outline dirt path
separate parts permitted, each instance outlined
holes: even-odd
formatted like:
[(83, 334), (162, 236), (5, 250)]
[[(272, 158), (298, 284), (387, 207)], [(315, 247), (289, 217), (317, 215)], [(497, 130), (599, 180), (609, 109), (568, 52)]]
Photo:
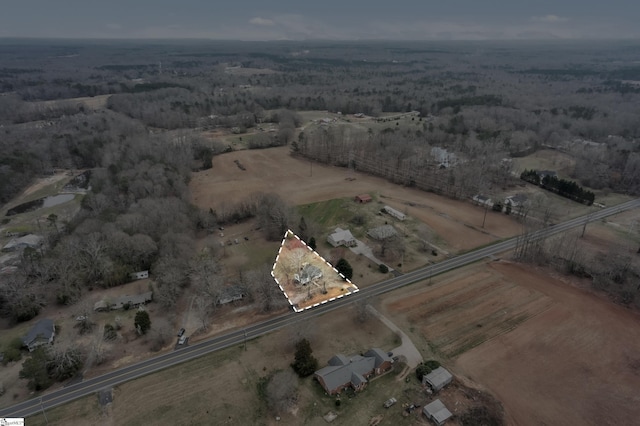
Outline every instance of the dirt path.
[(401, 345), (392, 350), (394, 356), (404, 356), (406, 359), (406, 363), (409, 368), (412, 369), (418, 366), (424, 359), (410, 338), (398, 327), (390, 320), (383, 315), (371, 305), (367, 305), (367, 309), (391, 330), (401, 337)]

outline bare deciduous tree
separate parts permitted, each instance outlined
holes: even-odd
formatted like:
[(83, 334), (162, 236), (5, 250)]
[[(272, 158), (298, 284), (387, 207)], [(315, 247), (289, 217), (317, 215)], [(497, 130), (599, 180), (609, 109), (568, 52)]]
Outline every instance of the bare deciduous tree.
[(283, 414), (292, 408), (295, 404), (297, 400), (298, 378), (292, 370), (287, 369), (273, 374), (266, 386), (266, 396), (268, 405), (275, 414)]

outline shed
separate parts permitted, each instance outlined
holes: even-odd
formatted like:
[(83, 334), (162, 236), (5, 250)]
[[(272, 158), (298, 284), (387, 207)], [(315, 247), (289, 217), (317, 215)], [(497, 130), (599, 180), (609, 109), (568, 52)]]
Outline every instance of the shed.
[(424, 406), (423, 413), (428, 419), (433, 421), (436, 425), (440, 426), (444, 424), (446, 420), (453, 416), (452, 414), (438, 398), (436, 400)]
[(372, 197), (368, 194), (360, 194), (355, 197), (355, 201), (362, 204), (371, 202), (372, 201)]
[(436, 392), (443, 388), (451, 382), (453, 377), (449, 371), (442, 367), (438, 367), (428, 374), (423, 377), (423, 384), (427, 384)]
[(134, 272), (130, 274), (130, 278), (133, 280), (136, 280), (145, 279), (149, 277), (149, 271), (147, 270), (143, 270), (145, 271), (140, 271)]

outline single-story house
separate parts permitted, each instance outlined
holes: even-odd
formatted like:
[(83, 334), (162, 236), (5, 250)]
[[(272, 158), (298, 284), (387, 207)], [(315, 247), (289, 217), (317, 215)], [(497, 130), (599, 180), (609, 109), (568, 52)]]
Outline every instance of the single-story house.
[(383, 211), (388, 214), (401, 221), (405, 220), (406, 216), (405, 214), (389, 206), (384, 206)]
[(313, 281), (322, 277), (323, 273), (321, 269), (313, 265), (307, 264), (301, 268), (300, 274), (294, 274), (294, 279), (297, 284), (305, 285)]
[(27, 347), (30, 352), (34, 351), (37, 347), (48, 344), (52, 344), (55, 336), (55, 326), (53, 320), (49, 319), (42, 319), (36, 323), (22, 339), (23, 345)]
[(328, 361), (329, 365), (315, 372), (314, 376), (328, 394), (331, 395), (337, 394), (346, 388), (350, 387), (356, 391), (362, 390), (366, 386), (367, 380), (370, 376), (388, 371), (392, 365), (392, 360), (381, 350), (377, 348), (372, 348), (363, 355), (348, 357), (341, 354), (337, 354)]
[(217, 303), (221, 305), (231, 303), (243, 299), (246, 295), (245, 291), (241, 287), (237, 286), (228, 286), (223, 289), (218, 296)]
[(428, 404), (423, 407), (423, 413), (428, 419), (433, 421), (436, 425), (440, 426), (445, 424), (446, 420), (453, 416), (452, 414), (438, 398), (436, 400)]
[(125, 305), (129, 308), (134, 308), (152, 301), (153, 292), (149, 291), (141, 294), (135, 295), (127, 295), (121, 296), (110, 301), (102, 300), (99, 301), (94, 304), (94, 311), (102, 311), (111, 310), (124, 309)]
[(327, 238), (327, 240), (333, 247), (337, 247), (343, 245), (348, 247), (352, 247), (358, 245), (356, 240), (349, 230), (344, 230), (340, 228), (336, 228), (334, 233), (330, 234)]
[(472, 199), (476, 204), (484, 206), (490, 207), (494, 206), (492, 201), (489, 197), (482, 195), (479, 194), (474, 196), (473, 195)]
[(360, 194), (355, 197), (355, 201), (362, 204), (371, 202), (372, 201), (372, 197), (368, 194)]
[(391, 237), (398, 235), (398, 233), (395, 228), (391, 225), (385, 225), (370, 229), (367, 233), (368, 236), (375, 240), (380, 241), (384, 240)]
[(505, 206), (509, 205), (512, 207), (520, 207), (524, 205), (528, 198), (525, 194), (517, 194), (515, 195), (509, 196), (505, 198), (504, 204)]
[(145, 279), (149, 277), (149, 271), (147, 270), (143, 270), (145, 271), (140, 271), (134, 272), (130, 274), (130, 278), (133, 280), (136, 280)]
[(452, 374), (449, 371), (442, 367), (438, 367), (429, 373), (423, 376), (422, 384), (430, 386), (434, 392), (437, 392), (443, 388), (451, 382), (453, 378)]
[(19, 238), (14, 238), (7, 243), (2, 249), (2, 251), (7, 252), (23, 250), (28, 247), (36, 249), (40, 247), (43, 243), (44, 238), (41, 236), (33, 234), (29, 234)]

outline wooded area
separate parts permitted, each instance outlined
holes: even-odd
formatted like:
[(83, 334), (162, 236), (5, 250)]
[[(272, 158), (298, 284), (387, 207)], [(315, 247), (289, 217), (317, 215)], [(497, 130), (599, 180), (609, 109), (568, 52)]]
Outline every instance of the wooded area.
[[(196, 254), (194, 241), (199, 232), (215, 229), (217, 224), (255, 216), (268, 239), (277, 241), (296, 220), (288, 206), (272, 194), (247, 194), (246, 202), (224, 209), (201, 211), (193, 207), (187, 185), (192, 171), (210, 167), (212, 156), (235, 149), (290, 145), (293, 155), (381, 176), (394, 182), (461, 199), (515, 182), (510, 159), (548, 148), (567, 153), (576, 161), (568, 184), (631, 194), (640, 194), (640, 121), (636, 120), (640, 104), (640, 67), (635, 63), (640, 46), (632, 43), (587, 43), (339, 42), (274, 42), (262, 44), (194, 41), (158, 42), (50, 42), (3, 40), (0, 44), (0, 202), (7, 203), (36, 178), (50, 175), (55, 169), (91, 170), (90, 189), (77, 216), (63, 223), (50, 223), (45, 251), (26, 251), (18, 272), (7, 276), (0, 295), (2, 312), (19, 321), (33, 317), (51, 294), (61, 304), (73, 304), (87, 288), (116, 286), (128, 280), (130, 272), (150, 269), (158, 285), (157, 301), (170, 307), (189, 283), (199, 286), (203, 295), (220, 285), (207, 281), (205, 274), (216, 271), (215, 246)], [(241, 134), (255, 132), (240, 148), (204, 134), (222, 129)], [(337, 114), (339, 119), (327, 125), (304, 122), (299, 112), (311, 110)], [(372, 119), (377, 127), (359, 125), (351, 114)], [(578, 198), (593, 203), (593, 192), (586, 189)], [(272, 296), (265, 295), (264, 311), (272, 309)], [(548, 180), (544, 185), (562, 192), (559, 186)], [(209, 313), (213, 307), (206, 304), (199, 310)], [(258, 284), (253, 291), (257, 294), (266, 290)], [(260, 269), (246, 274), (266, 275)]]

